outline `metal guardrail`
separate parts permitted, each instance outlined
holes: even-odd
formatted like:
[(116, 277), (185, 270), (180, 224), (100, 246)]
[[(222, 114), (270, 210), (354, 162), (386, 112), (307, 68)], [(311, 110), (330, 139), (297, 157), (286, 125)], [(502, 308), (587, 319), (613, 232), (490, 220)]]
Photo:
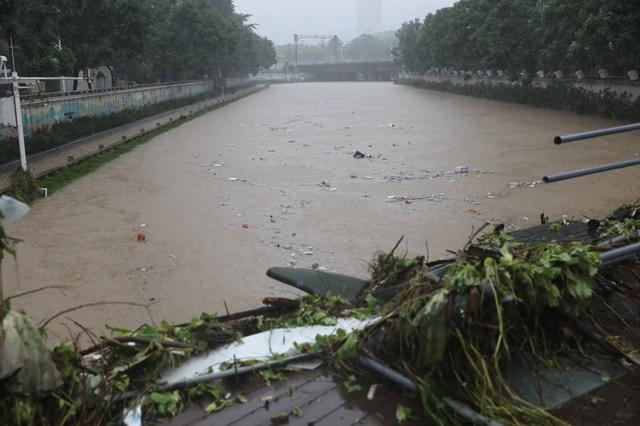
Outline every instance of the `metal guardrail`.
[(638, 165), (640, 165), (640, 157), (635, 159), (625, 160), (617, 162), (594, 166), (565, 172), (544, 176), (542, 180), (546, 183), (551, 183), (589, 175), (628, 167)]
[[(617, 162), (605, 164), (564, 172), (546, 176), (542, 179), (547, 183), (550, 183), (613, 170), (638, 165), (640, 165), (640, 158), (634, 158)], [(607, 251), (600, 254), (601, 264), (602, 267), (608, 267), (628, 261), (637, 259), (640, 254), (640, 242), (634, 242)], [(633, 131), (640, 130), (640, 122), (628, 125), (577, 133), (553, 138), (556, 145), (570, 142), (599, 137), (614, 134)], [(626, 242), (626, 238), (615, 238), (605, 242), (613, 244)]]
[(635, 123), (626, 125), (590, 131), (583, 132), (561, 136), (557, 136), (553, 139), (555, 144), (559, 144), (582, 140), (615, 134), (633, 131), (640, 130), (640, 123)]
[[(628, 160), (588, 167), (571, 171), (563, 172), (551, 175), (544, 176), (543, 181), (547, 183), (555, 182), (608, 171), (638, 165), (640, 165), (640, 158), (634, 158)], [(614, 127), (583, 132), (562, 136), (556, 136), (553, 142), (557, 145), (574, 141), (582, 140), (620, 133), (640, 130), (640, 122), (627, 125)]]
[(182, 81), (159, 83), (138, 84), (130, 85), (123, 87), (117, 87), (96, 89), (59, 92), (44, 92), (20, 95), (23, 101), (30, 101), (42, 99), (47, 99), (59, 97), (63, 97), (90, 94), (108, 93), (136, 89), (144, 89), (148, 88), (184, 85), (209, 82), (211, 80), (190, 80), (186, 81)]

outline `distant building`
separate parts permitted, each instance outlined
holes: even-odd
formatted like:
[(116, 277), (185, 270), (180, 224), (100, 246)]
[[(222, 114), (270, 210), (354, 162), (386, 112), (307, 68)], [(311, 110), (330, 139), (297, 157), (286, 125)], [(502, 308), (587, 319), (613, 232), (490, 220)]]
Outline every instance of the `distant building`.
[(110, 68), (106, 66), (102, 65), (97, 67), (78, 71), (78, 77), (83, 78), (86, 76), (90, 76), (90, 82), (86, 80), (79, 80), (66, 85), (67, 90), (82, 91), (99, 89), (122, 88), (126, 87), (130, 84), (126, 79), (119, 76), (114, 76)]
[(382, 13), (383, 7), (383, 0), (357, 0), (357, 27), (358, 35), (366, 33), (373, 33), (383, 31), (383, 17)]

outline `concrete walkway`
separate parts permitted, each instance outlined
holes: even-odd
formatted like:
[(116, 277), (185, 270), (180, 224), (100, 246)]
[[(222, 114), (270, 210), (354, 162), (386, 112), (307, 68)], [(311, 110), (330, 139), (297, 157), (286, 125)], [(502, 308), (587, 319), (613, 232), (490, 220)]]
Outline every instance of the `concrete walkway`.
[[(232, 101), (264, 89), (266, 86), (257, 86), (241, 90), (236, 93), (209, 99), (162, 113), (119, 127), (91, 135), (50, 150), (28, 156), (27, 162), (29, 168), (35, 177), (39, 177), (61, 167), (69, 164), (81, 157), (94, 154), (107, 149), (125, 139), (130, 139), (169, 124), (183, 117), (188, 116), (201, 110)], [(19, 160), (0, 165), (0, 188), (6, 189), (9, 185), (9, 175), (20, 165)]]

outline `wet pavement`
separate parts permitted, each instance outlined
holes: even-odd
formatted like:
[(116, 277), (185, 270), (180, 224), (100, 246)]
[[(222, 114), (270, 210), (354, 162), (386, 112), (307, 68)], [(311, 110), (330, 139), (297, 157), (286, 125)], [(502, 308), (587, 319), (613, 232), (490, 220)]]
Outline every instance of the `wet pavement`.
[[(613, 120), (472, 98), (383, 83), (308, 83), (275, 86), (178, 127), (78, 180), (51, 197), (37, 202), (28, 217), (10, 230), (10, 235), (25, 240), (18, 246), (18, 280), (10, 259), (4, 262), (5, 295), (49, 285), (74, 286), (73, 291), (40, 293), (14, 302), (41, 320), (69, 307), (99, 301), (127, 301), (152, 305), (152, 317), (180, 323), (203, 311), (234, 312), (258, 306), (265, 296), (296, 296), (290, 289), (266, 278), (265, 271), (272, 266), (312, 267), (364, 277), (375, 250), (390, 250), (402, 234), (408, 236), (401, 247), (413, 256), (428, 252), (433, 260), (463, 246), (472, 230), (488, 220), (515, 228), (536, 225), (542, 212), (553, 220), (565, 215), (576, 218), (601, 217), (617, 206), (640, 198), (637, 167), (554, 184), (538, 184), (545, 174), (634, 157), (639, 150), (640, 134), (633, 133), (557, 146), (553, 145), (553, 136), (619, 124)], [(64, 324), (78, 331), (70, 318), (99, 332), (103, 324), (130, 326), (151, 320), (144, 309), (119, 305), (95, 307), (70, 313), (52, 323), (51, 338), (69, 337)], [(136, 233), (144, 233), (147, 241), (137, 242)], [(365, 158), (353, 158), (357, 149)]]

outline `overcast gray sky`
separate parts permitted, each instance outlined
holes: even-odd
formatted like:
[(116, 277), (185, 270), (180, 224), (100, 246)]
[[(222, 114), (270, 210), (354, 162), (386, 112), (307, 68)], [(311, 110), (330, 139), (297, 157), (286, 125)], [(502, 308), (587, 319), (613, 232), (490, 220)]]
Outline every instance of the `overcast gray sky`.
[[(266, 36), (278, 44), (291, 43), (294, 33), (303, 34), (336, 34), (346, 42), (357, 35), (356, 0), (235, 0), (237, 12), (253, 15), (249, 22), (258, 24), (257, 31), (260, 35)], [(405, 21), (416, 18), (422, 18), (428, 13), (453, 4), (455, 0), (383, 0), (383, 29), (395, 30)]]

